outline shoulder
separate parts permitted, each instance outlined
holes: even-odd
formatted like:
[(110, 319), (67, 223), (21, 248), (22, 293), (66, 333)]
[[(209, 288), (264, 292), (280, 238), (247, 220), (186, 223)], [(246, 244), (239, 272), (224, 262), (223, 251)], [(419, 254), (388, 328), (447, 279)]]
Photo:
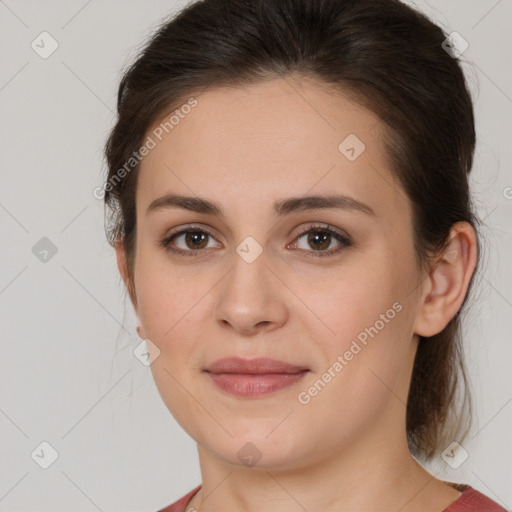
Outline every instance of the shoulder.
[(185, 508), (194, 495), (198, 492), (201, 487), (201, 484), (194, 489), (174, 503), (158, 511), (159, 512), (185, 512)]
[(446, 508), (444, 512), (508, 512), (506, 509), (485, 495), (468, 485), (464, 485), (459, 488), (463, 491), (460, 497), (447, 508)]

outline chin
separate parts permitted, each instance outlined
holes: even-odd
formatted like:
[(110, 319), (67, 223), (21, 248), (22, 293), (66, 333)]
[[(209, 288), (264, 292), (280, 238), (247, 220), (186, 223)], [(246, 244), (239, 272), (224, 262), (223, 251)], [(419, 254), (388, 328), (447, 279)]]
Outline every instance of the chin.
[[(225, 442), (220, 445), (216, 442), (202, 443), (228, 463), (254, 470), (273, 470), (288, 469), (296, 467), (301, 456), (300, 449), (301, 444), (300, 440), (296, 440), (284, 429), (279, 436), (277, 430), (268, 435), (273, 429), (254, 429), (243, 435), (238, 434), (232, 438), (224, 436)], [(272, 428), (275, 429), (276, 422)]]

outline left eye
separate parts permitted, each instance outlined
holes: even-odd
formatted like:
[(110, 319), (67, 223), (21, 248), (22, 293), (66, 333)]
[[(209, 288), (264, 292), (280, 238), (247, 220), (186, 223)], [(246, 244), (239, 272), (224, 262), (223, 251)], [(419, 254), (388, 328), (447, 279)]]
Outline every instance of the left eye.
[[(298, 235), (296, 246), (300, 249), (311, 253), (315, 256), (321, 256), (328, 255), (339, 252), (344, 247), (350, 246), (350, 240), (338, 233), (330, 229), (322, 227), (312, 227)], [(334, 241), (338, 241), (338, 248), (333, 250), (328, 250)], [(303, 239), (307, 247), (299, 247), (299, 240)], [(315, 251), (310, 251), (307, 246), (312, 247)]]

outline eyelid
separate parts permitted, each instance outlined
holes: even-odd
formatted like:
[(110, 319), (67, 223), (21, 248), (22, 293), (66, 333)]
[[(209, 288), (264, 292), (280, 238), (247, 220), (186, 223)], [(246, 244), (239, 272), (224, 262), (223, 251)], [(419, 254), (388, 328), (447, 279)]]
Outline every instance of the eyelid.
[(200, 231), (208, 234), (208, 235), (213, 237), (212, 231), (214, 231), (213, 228), (207, 227), (202, 226), (204, 225), (198, 224), (188, 224), (186, 225), (172, 230), (167, 232), (163, 237), (168, 239), (174, 236), (185, 233), (189, 231)]
[(330, 232), (339, 236), (340, 237), (345, 239), (345, 241), (349, 242), (350, 238), (348, 235), (329, 224), (317, 223), (312, 222), (298, 232), (295, 238), (297, 238), (310, 231), (316, 230), (321, 231)]

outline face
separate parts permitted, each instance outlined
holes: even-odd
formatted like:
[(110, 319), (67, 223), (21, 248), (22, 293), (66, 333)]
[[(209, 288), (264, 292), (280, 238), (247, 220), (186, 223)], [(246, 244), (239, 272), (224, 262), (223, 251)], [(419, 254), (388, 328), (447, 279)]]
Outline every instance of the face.
[[(166, 133), (155, 124), (148, 133), (156, 143), (141, 163), (136, 195), (137, 231), (134, 279), (141, 336), (152, 341), (161, 351), (151, 367), (161, 397), (178, 422), (199, 444), (224, 461), (241, 466), (248, 454), (263, 468), (282, 468), (310, 464), (342, 451), (357, 442), (369, 447), (383, 434), (404, 433), (405, 404), (417, 337), (414, 332), (418, 273), (413, 245), (411, 208), (408, 199), (392, 175), (383, 143), (384, 128), (378, 117), (340, 92), (335, 94), (317, 81), (289, 78), (234, 89), (214, 88), (195, 97), (197, 103)], [(225, 357), (275, 359), (307, 370), (293, 376), (214, 376), (204, 370)], [(191, 201), (180, 207), (171, 201), (152, 202), (169, 194), (200, 198), (216, 204), (221, 213), (195, 207)], [(321, 198), (315, 201), (302, 201), (309, 196)]]

